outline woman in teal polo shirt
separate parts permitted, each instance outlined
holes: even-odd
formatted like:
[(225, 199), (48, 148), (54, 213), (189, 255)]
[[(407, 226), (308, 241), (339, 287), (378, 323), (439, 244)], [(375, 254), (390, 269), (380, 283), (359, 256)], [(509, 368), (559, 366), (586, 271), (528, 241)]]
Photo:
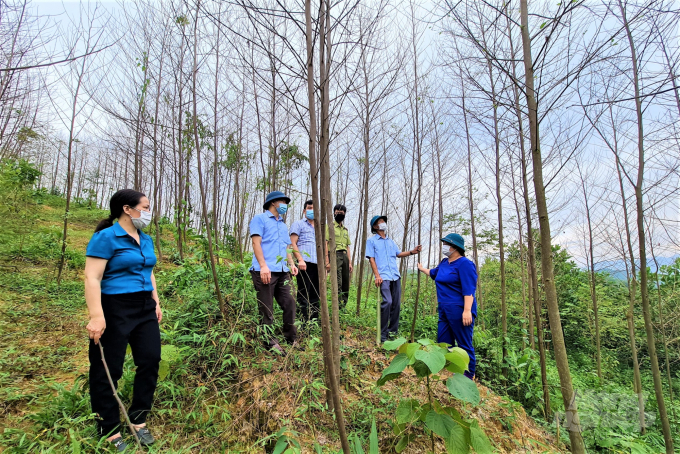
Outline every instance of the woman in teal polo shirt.
[(100, 434), (105, 436), (121, 453), (127, 447), (120, 433), (120, 419), (118, 403), (112, 393), (97, 344), (101, 342), (114, 386), (122, 375), (127, 345), (130, 345), (136, 368), (132, 403), (128, 413), (142, 444), (148, 445), (153, 443), (154, 439), (145, 424), (146, 417), (151, 408), (157, 382), (161, 350), (159, 324), (162, 317), (153, 269), (157, 261), (151, 237), (141, 231), (149, 225), (152, 216), (148, 198), (142, 193), (127, 188), (114, 193), (110, 201), (110, 216), (99, 223), (87, 247), (85, 271), (85, 294), (90, 320), (87, 326), (90, 339), (89, 351), (90, 369), (89, 379), (92, 409), (98, 416), (97, 422)]

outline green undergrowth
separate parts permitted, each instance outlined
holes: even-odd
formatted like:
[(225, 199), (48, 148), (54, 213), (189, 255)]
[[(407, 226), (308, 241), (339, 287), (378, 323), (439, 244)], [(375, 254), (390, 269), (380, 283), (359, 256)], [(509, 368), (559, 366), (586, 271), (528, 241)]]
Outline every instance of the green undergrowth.
[[(228, 252), (220, 251), (219, 281), (227, 304), (225, 314), (219, 312), (201, 239), (197, 236), (184, 250), (184, 260), (178, 260), (170, 225), (163, 229), (163, 257), (156, 271), (164, 317), (161, 329), (163, 349), (160, 379), (149, 423), (159, 441), (148, 452), (192, 453), (203, 452), (338, 452), (340, 446), (332, 413), (327, 407), (319, 326), (300, 327), (300, 341), (305, 351), (290, 349), (282, 356), (265, 351), (261, 346), (255, 295), (248, 270), (250, 260), (230, 261)], [(56, 283), (56, 265), (60, 254), (63, 199), (45, 194), (33, 195), (33, 209), (25, 210), (32, 227), (21, 234), (21, 244), (7, 234), (0, 236), (0, 448), (9, 453), (75, 453), (106, 452), (107, 447), (96, 436), (88, 399), (86, 314), (82, 283), (85, 247), (98, 220), (107, 215), (85, 203), (76, 203), (71, 214), (65, 272), (61, 284)], [(564, 431), (559, 446), (551, 437), (556, 427), (542, 420), (540, 377), (536, 355), (511, 349), (510, 385), (499, 382), (496, 361), (498, 341), (489, 331), (477, 329), (475, 340), (480, 360), (477, 377), (492, 389), (481, 386), (479, 405), (455, 401), (443, 378), (427, 386), (427, 377), (410, 376), (378, 386), (378, 381), (396, 355), (375, 346), (376, 290), (369, 285), (358, 315), (353, 287), (348, 306), (342, 315), (341, 377), (345, 416), (354, 452), (380, 452), (393, 452), (408, 443), (408, 452), (443, 452), (449, 439), (439, 425), (427, 424), (427, 413), (440, 407), (426, 407), (431, 395), (468, 431), (485, 431), (492, 449), (502, 452), (552, 452), (562, 450), (567, 442)], [(435, 339), (437, 326), (436, 299), (430, 282), (424, 283), (415, 334), (417, 339)], [(404, 296), (400, 335), (408, 339), (415, 297), (410, 281)], [(124, 402), (130, 403), (135, 367), (129, 354), (118, 390)], [(404, 402), (416, 402), (425, 420), (404, 428)], [(560, 409), (559, 382), (552, 362), (549, 368), (553, 409)], [(592, 380), (575, 372), (574, 384), (592, 387)], [(642, 444), (639, 437), (617, 440), (617, 446)], [(652, 432), (644, 441), (649, 446), (659, 446)], [(281, 321), (280, 309), (276, 307), (275, 320)], [(395, 429), (395, 414), (401, 416)]]

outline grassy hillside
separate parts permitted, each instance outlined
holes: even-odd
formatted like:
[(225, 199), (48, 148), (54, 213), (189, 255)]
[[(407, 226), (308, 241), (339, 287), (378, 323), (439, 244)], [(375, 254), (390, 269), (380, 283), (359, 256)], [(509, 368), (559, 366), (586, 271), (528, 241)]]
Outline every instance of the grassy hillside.
[[(257, 340), (256, 306), (246, 264), (225, 262), (220, 269), (221, 284), (228, 300), (229, 316), (223, 319), (219, 315), (199, 245), (194, 245), (182, 266), (162, 260), (156, 274), (165, 315), (162, 325), (164, 363), (153, 412), (148, 422), (160, 440), (149, 452), (270, 452), (277, 442), (288, 440), (292, 448), (299, 444), (303, 452), (337, 452), (340, 448), (332, 416), (325, 405), (319, 328), (303, 333), (304, 352), (291, 350), (283, 358), (263, 351)], [(103, 212), (78, 206), (72, 214), (69, 232), (68, 267), (60, 286), (55, 281), (62, 216), (61, 199), (46, 196), (35, 210), (34, 226), (21, 239), (2, 237), (0, 271), (0, 451), (11, 453), (105, 452), (95, 433), (87, 389), (87, 336), (84, 327), (87, 317), (82, 285), (85, 246)], [(377, 388), (376, 382), (394, 354), (375, 348), (372, 326), (375, 315), (371, 301), (361, 318), (343, 313), (342, 386), (349, 433), (365, 443), (375, 419), (381, 452), (393, 452), (400, 437), (395, 435), (393, 420), (398, 403), (405, 399), (428, 400), (424, 381), (411, 374)], [(526, 415), (522, 407), (480, 385), (482, 400), (477, 408), (453, 399), (442, 384), (434, 384), (435, 397), (456, 407), (465, 418), (477, 419), (498, 452), (556, 452), (554, 439)], [(415, 431), (405, 453), (417, 453), (430, 451), (432, 440), (424, 431)], [(130, 402), (134, 365), (128, 356), (119, 389), (124, 400)], [(443, 439), (434, 435), (436, 452), (444, 452)]]

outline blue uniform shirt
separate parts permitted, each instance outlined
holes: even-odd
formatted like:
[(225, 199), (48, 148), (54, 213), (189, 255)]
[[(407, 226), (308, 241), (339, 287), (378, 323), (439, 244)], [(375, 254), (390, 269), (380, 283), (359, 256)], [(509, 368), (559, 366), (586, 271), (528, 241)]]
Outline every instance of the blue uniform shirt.
[(477, 311), (477, 305), (475, 296), (477, 281), (477, 272), (474, 262), (465, 257), (461, 257), (450, 263), (447, 257), (437, 267), (430, 270), (430, 276), (435, 280), (438, 300), (440, 305), (444, 305), (449, 304), (464, 307), (464, 296), (473, 295), (473, 304), (471, 310), (472, 314), (476, 317)]
[(383, 239), (380, 235), (376, 234), (372, 237), (368, 238), (366, 245), (366, 257), (375, 259), (377, 269), (380, 276), (384, 281), (395, 281), (399, 279), (400, 275), (397, 263), (397, 256), (401, 251), (395, 242), (387, 236)]
[(87, 245), (86, 256), (107, 259), (107, 263), (101, 283), (101, 293), (106, 294), (121, 294), (155, 290), (150, 276), (157, 261), (154, 249), (153, 241), (150, 236), (138, 230), (140, 243), (129, 235), (120, 224), (116, 223), (113, 226), (95, 233)]
[[(287, 227), (281, 216), (277, 218), (268, 210), (253, 217), (249, 227), (251, 237), (256, 235), (262, 238), (261, 246), (266, 264), (271, 272), (288, 272), (289, 270), (286, 265), (287, 247), (291, 243)], [(253, 253), (251, 270), (260, 271), (260, 265)]]
[(293, 223), (290, 230), (290, 235), (294, 234), (298, 236), (297, 244), (298, 250), (304, 261), (308, 263), (317, 263), (317, 257), (315, 235), (315, 228), (313, 224), (306, 219), (302, 219)]

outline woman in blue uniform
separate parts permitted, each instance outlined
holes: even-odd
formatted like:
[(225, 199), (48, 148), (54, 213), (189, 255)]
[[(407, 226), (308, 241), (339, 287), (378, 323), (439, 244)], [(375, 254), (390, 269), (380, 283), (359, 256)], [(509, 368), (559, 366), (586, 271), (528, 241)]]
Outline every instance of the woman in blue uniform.
[(476, 359), (473, 344), (473, 335), (474, 323), (477, 313), (477, 305), (475, 296), (477, 281), (477, 271), (474, 262), (465, 257), (464, 239), (458, 234), (452, 233), (441, 239), (443, 243), (442, 252), (446, 257), (436, 268), (428, 269), (419, 263), (418, 269), (435, 280), (437, 293), (439, 318), (437, 342), (442, 342), (462, 348), (468, 353), (470, 361), (465, 375), (470, 379), (474, 378), (475, 373)]
[(120, 433), (120, 417), (118, 404), (113, 394), (103, 365), (98, 343), (102, 345), (109, 370), (115, 386), (122, 375), (127, 345), (130, 345), (136, 368), (132, 403), (128, 413), (142, 444), (148, 445), (153, 443), (154, 439), (145, 424), (146, 417), (152, 406), (157, 381), (161, 351), (159, 326), (162, 316), (153, 269), (156, 263), (156, 258), (152, 238), (141, 231), (150, 224), (152, 216), (148, 198), (142, 193), (127, 188), (114, 193), (110, 201), (110, 216), (99, 223), (87, 247), (85, 271), (85, 295), (90, 319), (87, 328), (90, 339), (89, 351), (90, 369), (89, 377), (92, 411), (96, 413), (99, 432), (121, 452), (125, 450), (126, 445)]

